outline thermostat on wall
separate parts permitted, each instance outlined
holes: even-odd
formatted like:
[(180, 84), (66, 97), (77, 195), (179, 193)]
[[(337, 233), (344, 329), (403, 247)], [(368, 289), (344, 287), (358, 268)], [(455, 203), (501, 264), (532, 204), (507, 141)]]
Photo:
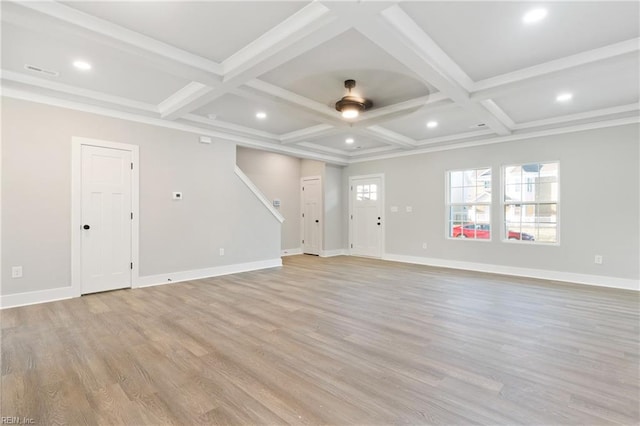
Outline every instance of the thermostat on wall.
[(180, 200), (184, 197), (182, 197), (182, 192), (173, 192), (172, 195), (173, 200)]
[(274, 199), (273, 201), (273, 205), (275, 208), (279, 208), (281, 205), (281, 200), (279, 199)]

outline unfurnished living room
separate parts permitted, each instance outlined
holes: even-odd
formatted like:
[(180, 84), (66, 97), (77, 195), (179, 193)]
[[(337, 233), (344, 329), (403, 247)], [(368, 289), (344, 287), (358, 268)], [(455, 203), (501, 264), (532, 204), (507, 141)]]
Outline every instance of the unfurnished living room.
[(515, 425), (640, 425), (640, 2), (636, 1), (246, 1), (3, 1), (1, 7), (1, 259), (0, 290), (1, 360), (0, 424), (59, 425), (281, 425)]

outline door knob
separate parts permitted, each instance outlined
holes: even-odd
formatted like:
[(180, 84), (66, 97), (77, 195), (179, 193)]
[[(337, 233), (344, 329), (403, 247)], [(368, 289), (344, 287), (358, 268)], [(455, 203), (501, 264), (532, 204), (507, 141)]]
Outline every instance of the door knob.
[(83, 229), (87, 230), (90, 229), (90, 226), (86, 224), (83, 226)]
[(377, 222), (377, 225), (381, 225), (381, 223), (379, 222)]
[(319, 220), (315, 220), (316, 223), (319, 223)]

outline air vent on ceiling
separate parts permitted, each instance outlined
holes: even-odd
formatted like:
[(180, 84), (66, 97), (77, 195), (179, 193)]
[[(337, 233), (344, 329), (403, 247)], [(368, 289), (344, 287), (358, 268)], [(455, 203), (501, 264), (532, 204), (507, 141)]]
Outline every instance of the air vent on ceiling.
[(484, 123), (479, 123), (475, 124), (468, 127), (474, 129), (477, 128), (482, 128), (486, 127), (486, 124)]
[(24, 67), (26, 70), (39, 73), (45, 74), (50, 76), (57, 77), (59, 76), (59, 72), (51, 70), (49, 70), (36, 66), (28, 64), (25, 64)]

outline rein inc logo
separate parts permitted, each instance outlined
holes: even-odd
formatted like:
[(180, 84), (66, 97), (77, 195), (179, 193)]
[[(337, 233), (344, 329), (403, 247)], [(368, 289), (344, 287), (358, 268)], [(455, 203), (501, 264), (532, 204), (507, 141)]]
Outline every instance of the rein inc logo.
[(36, 423), (34, 419), (29, 417), (7, 416), (3, 416), (1, 417), (0, 418), (0, 424), (23, 425), (31, 425)]

